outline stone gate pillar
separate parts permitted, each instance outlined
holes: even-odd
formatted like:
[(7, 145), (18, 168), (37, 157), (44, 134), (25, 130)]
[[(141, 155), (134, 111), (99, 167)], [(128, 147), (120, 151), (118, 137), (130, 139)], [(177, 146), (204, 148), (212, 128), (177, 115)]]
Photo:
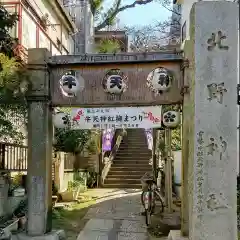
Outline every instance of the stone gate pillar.
[(50, 55), (47, 49), (30, 49), (28, 52), (30, 78), (32, 85), (32, 89), (28, 97), (29, 110), (28, 115), (28, 170), (27, 174), (28, 192), (28, 213), (27, 234), (30, 236), (39, 236), (51, 231), (52, 189), (51, 181), (52, 167), (52, 132), (53, 128), (52, 121), (52, 113), (49, 105), (50, 101), (49, 80), (49, 74), (46, 63)]
[(230, 240), (237, 239), (236, 189), (238, 149), (237, 140), (237, 103), (236, 90), (238, 75), (237, 76), (238, 38), (238, 4), (226, 1), (217, 1), (207, 2), (206, 1), (195, 3), (191, 11), (190, 20), (190, 40), (185, 47), (184, 51), (189, 60), (190, 65), (186, 72), (185, 77), (189, 84), (189, 95), (184, 100), (183, 114), (187, 119), (188, 128), (183, 136), (188, 135), (189, 142), (184, 144), (189, 145), (188, 168), (186, 169), (188, 173), (188, 197), (189, 213), (184, 212), (187, 223), (189, 218), (189, 240)]

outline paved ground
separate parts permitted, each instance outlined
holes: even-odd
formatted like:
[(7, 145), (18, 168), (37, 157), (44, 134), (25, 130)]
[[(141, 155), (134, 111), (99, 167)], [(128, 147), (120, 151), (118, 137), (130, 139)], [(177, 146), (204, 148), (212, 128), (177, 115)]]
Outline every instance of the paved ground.
[(85, 218), (89, 220), (79, 235), (77, 240), (150, 240), (150, 237), (148, 235), (144, 217), (140, 216), (141, 207), (140, 200), (140, 196), (141, 192), (137, 190), (119, 190), (116, 189), (112, 190), (105, 190), (106, 192), (103, 197), (99, 199), (97, 204), (90, 208)]

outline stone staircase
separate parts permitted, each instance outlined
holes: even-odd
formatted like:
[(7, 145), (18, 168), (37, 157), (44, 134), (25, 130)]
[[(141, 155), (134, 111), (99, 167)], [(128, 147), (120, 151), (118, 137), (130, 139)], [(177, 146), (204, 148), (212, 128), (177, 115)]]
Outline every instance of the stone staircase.
[(137, 189), (141, 188), (141, 184), (140, 180), (143, 175), (147, 172), (151, 172), (152, 166), (148, 164), (152, 154), (150, 150), (148, 149), (146, 137), (143, 129), (127, 129), (127, 135), (123, 139), (118, 151), (106, 178), (103, 186), (107, 188), (132, 188)]

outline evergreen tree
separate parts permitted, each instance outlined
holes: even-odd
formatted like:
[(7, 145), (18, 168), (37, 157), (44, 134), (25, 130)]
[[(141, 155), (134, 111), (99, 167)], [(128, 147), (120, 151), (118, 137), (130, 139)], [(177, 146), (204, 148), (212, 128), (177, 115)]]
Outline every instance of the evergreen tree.
[(15, 51), (14, 51), (17, 46), (17, 44), (18, 40), (10, 36), (9, 30), (13, 28), (16, 24), (18, 20), (18, 15), (15, 13), (9, 13), (2, 4), (1, 6), (0, 4), (0, 52), (4, 54), (10, 58), (15, 57), (16, 57)]
[(121, 47), (118, 41), (117, 40), (107, 39), (103, 39), (105, 40), (101, 40), (97, 46), (97, 49), (96, 49), (98, 53), (117, 53), (121, 51)]
[(0, 3), (0, 141), (7, 141), (21, 143), (23, 139), (22, 133), (18, 131), (18, 127), (12, 122), (20, 122), (20, 124), (24, 124), (26, 117), (26, 110), (27, 112), (26, 103), (24, 100), (24, 95), (21, 93), (26, 89), (27, 75), (26, 70), (24, 64), (21, 60), (16, 51), (18, 44), (18, 40), (10, 35), (10, 31), (16, 24), (18, 20), (18, 16), (14, 13), (9, 13)]

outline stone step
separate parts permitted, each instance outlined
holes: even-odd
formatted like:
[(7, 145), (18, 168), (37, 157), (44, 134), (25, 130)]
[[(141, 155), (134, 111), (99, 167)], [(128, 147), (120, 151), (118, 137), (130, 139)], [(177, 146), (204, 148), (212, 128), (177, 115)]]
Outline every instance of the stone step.
[(145, 137), (146, 139), (145, 134), (129, 134), (125, 136), (126, 139), (130, 138), (139, 139), (145, 139)]
[(137, 149), (137, 151), (141, 150), (143, 152), (149, 152), (147, 151), (151, 152), (146, 145), (144, 146), (139, 146), (135, 145), (137, 146), (125, 145), (126, 146), (120, 145), (119, 148), (121, 150), (136, 151)]
[(143, 141), (134, 140), (130, 141), (124, 140), (126, 141), (122, 141), (120, 147), (122, 145), (126, 145), (130, 144), (130, 146), (140, 145), (144, 146), (143, 145), (147, 146), (147, 142)]
[[(133, 175), (128, 173), (127, 175), (127, 173), (120, 175), (122, 174), (112, 174), (108, 173), (108, 175), (106, 179), (132, 179), (140, 180), (141, 178), (144, 174), (143, 172), (143, 174)], [(120, 181), (122, 180), (118, 180)]]
[(123, 144), (121, 143), (119, 148), (125, 148), (130, 149), (141, 148), (149, 150), (148, 149), (148, 145), (144, 143), (145, 144), (133, 143), (125, 143)]
[(120, 146), (118, 150), (118, 152), (129, 152), (134, 153), (139, 152), (137, 153), (141, 153), (145, 154), (143, 153), (148, 153), (148, 154), (152, 152), (147, 148), (139, 147), (130, 148), (132, 147), (124, 147)]
[(120, 184), (118, 183), (125, 184), (137, 184), (141, 183), (140, 178), (138, 179), (133, 179), (117, 178), (109, 178), (107, 177), (104, 182), (104, 183), (109, 184)]
[(131, 168), (131, 167), (124, 165), (124, 168), (123, 166), (121, 167), (117, 166), (117, 167), (113, 164), (111, 168), (112, 171), (124, 171), (128, 172), (132, 170), (136, 170), (137, 168), (138, 172), (140, 170), (147, 172), (152, 170), (152, 166), (150, 166), (150, 165), (146, 167), (146, 166), (133, 165), (135, 166)]
[(113, 163), (105, 181), (103, 187), (108, 188), (124, 188), (141, 189), (141, 183), (140, 178), (147, 172), (152, 172), (152, 166), (148, 163), (153, 153), (148, 148), (146, 137), (143, 129), (127, 129), (127, 134), (124, 138), (119, 148)]
[(151, 154), (152, 152), (148, 149), (144, 147), (143, 149), (143, 147), (129, 148), (120, 147), (118, 150), (118, 152), (129, 153), (138, 153), (147, 154)]
[(144, 175), (146, 171), (144, 170), (141, 171), (141, 170), (124, 171), (113, 171), (111, 168), (108, 174), (108, 176), (128, 176), (128, 175), (133, 177), (134, 179), (135, 177), (136, 176), (142, 176)]
[(117, 154), (115, 158), (117, 160), (136, 160), (145, 161), (149, 160), (152, 156), (149, 154), (150, 155), (145, 154), (147, 155), (137, 154), (139, 155), (128, 153), (130, 154), (125, 154), (121, 153), (123, 154)]
[(137, 163), (132, 163), (125, 162), (123, 163), (113, 163), (112, 167), (123, 167), (134, 168), (138, 167), (136, 168), (142, 168), (147, 167), (145, 168), (152, 167), (147, 163), (141, 163), (135, 164)]
[(124, 137), (123, 140), (123, 141), (132, 140), (141, 142), (145, 142), (148, 140), (144, 137), (146, 136), (135, 136), (137, 137), (133, 136), (126, 136), (128, 137)]
[(108, 184), (104, 183), (103, 186), (103, 188), (110, 188), (117, 189), (115, 188), (120, 189), (122, 188), (123, 189), (141, 189), (142, 187), (142, 185), (140, 184), (124, 184), (120, 183), (116, 184)]
[(133, 159), (137, 159), (140, 158), (138, 159), (151, 158), (152, 156), (152, 154), (150, 153), (145, 153), (139, 152), (139, 154), (136, 150), (136, 152), (128, 152), (124, 151), (123, 153), (123, 151), (119, 151), (118, 153), (117, 151), (116, 158), (129, 158), (129, 157)]
[(141, 167), (142, 165), (145, 166), (149, 165), (149, 161), (145, 161), (131, 160), (114, 160), (114, 162), (112, 166), (114, 165), (115, 167), (116, 165), (119, 166), (117, 165), (127, 166), (131, 165), (138, 166), (140, 165)]
[(149, 160), (148, 158), (144, 159), (134, 158), (136, 159), (131, 158), (127, 159), (129, 158), (116, 158), (115, 160), (114, 158), (114, 163), (119, 164), (126, 164), (124, 163), (129, 164), (147, 164), (147, 165), (149, 164)]
[(152, 153), (150, 152), (142, 152), (141, 150), (137, 151), (138, 150), (134, 151), (120, 150), (122, 151), (119, 151), (118, 150), (117, 155), (125, 157), (123, 156), (130, 156), (137, 157), (141, 156), (145, 157), (152, 156)]
[(142, 141), (146, 141), (147, 140), (145, 136), (146, 135), (139, 135), (137, 136), (128, 136), (124, 139), (137, 140)]
[(145, 153), (136, 153), (138, 152), (133, 153), (129, 152), (130, 153), (122, 152), (118, 152), (115, 157), (115, 159), (119, 159), (117, 158), (123, 159), (130, 158), (134, 160), (137, 159), (142, 159), (140, 160), (148, 159), (152, 157), (152, 154), (148, 153), (149, 154)]
[(150, 151), (147, 146), (134, 146), (124, 145), (126, 146), (120, 145), (119, 149), (122, 150), (134, 151), (139, 150), (137, 151), (142, 150), (140, 151), (145, 152), (149, 151), (150, 153), (151, 149)]

